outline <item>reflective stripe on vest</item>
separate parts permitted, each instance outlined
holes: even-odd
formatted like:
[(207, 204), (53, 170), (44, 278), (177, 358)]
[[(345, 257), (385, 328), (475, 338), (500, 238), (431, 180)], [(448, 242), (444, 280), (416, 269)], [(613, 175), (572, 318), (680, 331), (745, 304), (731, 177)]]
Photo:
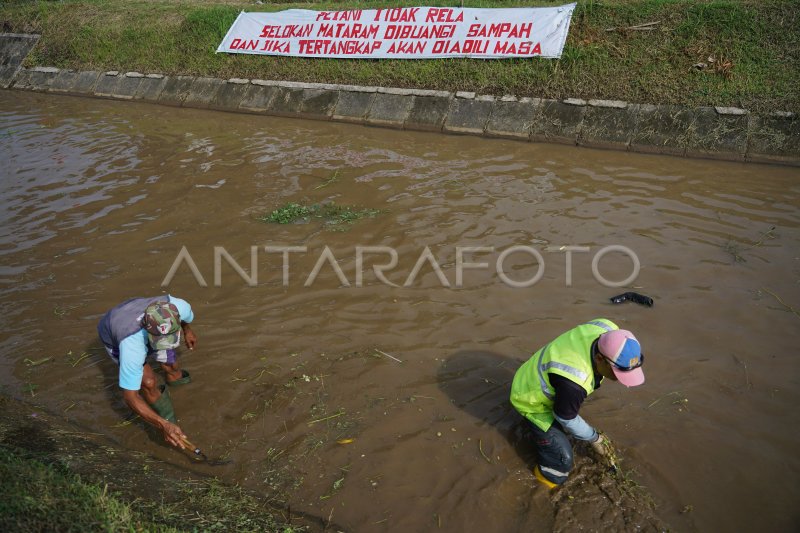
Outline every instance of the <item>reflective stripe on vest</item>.
[(613, 328), (607, 324), (598, 320), (596, 321), (592, 321), (585, 323), (588, 325), (594, 325), (602, 328), (606, 330), (607, 331), (611, 331), (616, 328)]
[(574, 376), (582, 382), (586, 380), (589, 375), (585, 372), (572, 366), (556, 361), (551, 361), (545, 364), (541, 363), (545, 356), (550, 345), (549, 343), (541, 350), (537, 366), (539, 379), (542, 393), (551, 400), (554, 400), (554, 395), (551, 391), (547, 381), (545, 378), (545, 373), (552, 368), (557, 368)]

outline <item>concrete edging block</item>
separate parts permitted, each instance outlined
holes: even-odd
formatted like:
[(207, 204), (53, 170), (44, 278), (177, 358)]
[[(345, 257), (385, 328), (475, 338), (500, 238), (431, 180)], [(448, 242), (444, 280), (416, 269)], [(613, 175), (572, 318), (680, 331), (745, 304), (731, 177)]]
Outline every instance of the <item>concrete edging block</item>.
[(217, 93), (225, 83), (222, 79), (203, 77), (198, 77), (193, 80), (189, 91), (182, 103), (183, 106), (197, 108), (208, 108), (210, 104), (214, 99)]
[(20, 69), (18, 66), (4, 65), (0, 65), (0, 88), (7, 89), (13, 84), (14, 80), (18, 73)]
[(157, 102), (167, 82), (167, 78), (162, 76), (155, 77), (148, 75), (141, 79), (140, 84), (134, 96), (134, 99), (153, 103)]
[(413, 97), (403, 95), (383, 93), (377, 92), (374, 96), (371, 106), (365, 119), (365, 123), (372, 125), (376, 125), (397, 128), (403, 128), (411, 110), (413, 103)]
[(238, 108), (240, 110), (255, 113), (265, 113), (269, 110), (271, 102), (277, 91), (275, 86), (251, 84), (244, 93)]
[(492, 137), (509, 138), (521, 140), (529, 140), (541, 103), (541, 99), (529, 99), (521, 100), (507, 98), (496, 100), (486, 130), (486, 134)]
[(542, 99), (532, 129), (531, 140), (538, 142), (552, 142), (561, 144), (576, 145), (579, 135), (586, 106), (581, 104), (567, 103), (554, 100)]
[(24, 60), (39, 40), (40, 35), (12, 34), (0, 34), (0, 87), (5, 88), (11, 87), (22, 66)]
[(365, 122), (368, 113), (372, 105), (376, 92), (353, 91), (347, 90), (340, 90), (332, 115), (332, 120), (361, 124)]
[(321, 88), (320, 84), (309, 84), (293, 83), (292, 86), (275, 86), (275, 94), (270, 104), (268, 111), (272, 115), (318, 119), (330, 119), (333, 114), (339, 95), (339, 91)]
[(80, 94), (78, 95), (92, 94), (95, 86), (100, 75), (100, 72), (94, 71), (70, 71), (64, 70), (56, 77), (51, 86), (51, 92), (60, 92), (70, 94)]
[(181, 106), (191, 91), (195, 78), (191, 76), (173, 76), (165, 78), (166, 82), (158, 97), (158, 103), (165, 105)]
[(590, 106), (586, 108), (582, 120), (582, 124), (577, 141), (578, 145), (589, 147), (610, 149), (627, 150), (630, 145), (637, 119), (636, 109), (628, 109), (627, 104), (615, 103), (614, 105)]
[(50, 91), (56, 93), (71, 93), (74, 85), (77, 82), (80, 72), (65, 69), (60, 71), (50, 85)]
[(15, 73), (14, 77), (9, 86), (18, 89), (29, 89), (30, 85), (30, 70), (25, 68), (21, 68)]
[(132, 77), (125, 75), (121, 75), (113, 88), (112, 95), (113, 98), (129, 100), (133, 100), (142, 82), (143, 77)]
[(108, 98), (112, 97), (117, 84), (121, 76), (117, 73), (111, 73), (107, 72), (100, 75), (95, 85), (93, 93), (95, 96)]
[(61, 71), (59, 69), (52, 67), (36, 67), (29, 70), (29, 84), (27, 88), (32, 90), (45, 92), (49, 90), (52, 83)]
[(676, 106), (660, 106), (645, 104), (636, 104), (630, 106), (636, 118), (634, 129), (630, 144), (630, 151), (645, 153), (651, 153), (684, 156), (689, 142), (689, 130), (694, 118), (690, 110)]
[(301, 108), (303, 93), (304, 89), (293, 84), (284, 86), (280, 85), (273, 85), (274, 95), (269, 105), (268, 112), (271, 115), (292, 117), (299, 114)]
[(421, 131), (442, 131), (453, 97), (450, 93), (436, 95), (414, 96), (413, 101), (404, 125), (404, 128)]
[(329, 88), (319, 88), (315, 89), (303, 89), (301, 97), (301, 102), (299, 116), (320, 120), (327, 120), (331, 119), (339, 97), (339, 91)]
[(495, 102), (493, 101), (464, 98), (458, 97), (452, 100), (443, 128), (444, 132), (467, 134), (483, 134), (489, 121)]
[(745, 156), (747, 161), (763, 163), (792, 163), (796, 165), (800, 164), (799, 158), (800, 154), (800, 117), (793, 113), (774, 113), (767, 115), (751, 115), (748, 124), (748, 148)]
[(700, 157), (718, 159), (743, 161), (747, 148), (747, 138), (748, 116), (744, 114), (721, 114), (711, 107), (702, 107), (694, 110), (694, 119), (689, 129), (689, 143), (687, 147), (686, 155), (692, 157)]
[(228, 80), (227, 82), (224, 82), (209, 103), (208, 108), (219, 110), (233, 110), (238, 109), (246, 92), (250, 86), (249, 80), (242, 84), (239, 80), (235, 81)]

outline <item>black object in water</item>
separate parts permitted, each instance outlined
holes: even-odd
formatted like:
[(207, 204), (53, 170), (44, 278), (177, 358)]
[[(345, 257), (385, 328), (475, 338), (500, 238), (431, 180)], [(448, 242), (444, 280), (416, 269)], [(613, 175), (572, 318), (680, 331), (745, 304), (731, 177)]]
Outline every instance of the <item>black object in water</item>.
[(647, 306), (652, 307), (654, 303), (653, 299), (647, 296), (634, 292), (627, 292), (610, 298), (610, 301), (615, 304), (619, 304), (628, 301), (632, 301), (638, 304)]

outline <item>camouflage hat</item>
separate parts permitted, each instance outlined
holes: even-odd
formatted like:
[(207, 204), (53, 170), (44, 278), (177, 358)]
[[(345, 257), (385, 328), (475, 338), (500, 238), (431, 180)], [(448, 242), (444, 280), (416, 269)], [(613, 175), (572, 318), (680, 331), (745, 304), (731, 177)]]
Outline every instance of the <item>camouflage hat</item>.
[(156, 302), (151, 304), (146, 308), (143, 320), (143, 327), (147, 332), (151, 347), (155, 350), (164, 350), (177, 348), (180, 344), (181, 324), (180, 316), (176, 306), (167, 302)]

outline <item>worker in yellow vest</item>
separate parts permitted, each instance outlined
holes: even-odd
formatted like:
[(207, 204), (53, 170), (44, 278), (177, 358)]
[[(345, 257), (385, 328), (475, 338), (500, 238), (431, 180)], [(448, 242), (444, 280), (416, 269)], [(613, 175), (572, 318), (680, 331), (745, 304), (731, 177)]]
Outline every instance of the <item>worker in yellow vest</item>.
[(537, 351), (516, 373), (512, 384), (510, 402), (532, 425), (538, 457), (538, 463), (533, 472), (539, 481), (552, 488), (565, 482), (573, 466), (573, 452), (567, 433), (579, 440), (588, 441), (600, 456), (607, 456), (609, 447), (606, 439), (601, 435), (578, 414), (583, 401), (607, 378), (629, 387), (641, 385), (644, 381), (644, 375), (641, 367), (644, 359), (639, 342), (630, 331), (620, 329), (608, 319), (596, 319), (567, 331)]

